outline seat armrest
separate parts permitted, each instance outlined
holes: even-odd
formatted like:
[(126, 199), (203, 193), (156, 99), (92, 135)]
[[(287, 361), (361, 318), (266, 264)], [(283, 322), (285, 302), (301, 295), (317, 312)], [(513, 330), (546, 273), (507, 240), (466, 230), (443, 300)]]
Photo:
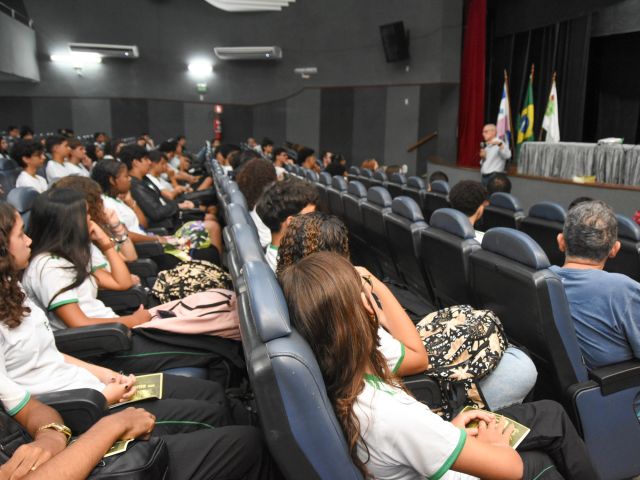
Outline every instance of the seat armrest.
[(124, 315), (129, 314), (137, 310), (141, 304), (145, 306), (145, 308), (149, 306), (149, 297), (145, 289), (139, 286), (136, 286), (123, 291), (117, 291), (100, 289), (98, 292), (98, 299), (114, 310), (117, 314)]
[(181, 209), (179, 213), (179, 217), (181, 221), (203, 220), (205, 216), (205, 212), (198, 209)]
[(65, 425), (70, 428), (74, 436), (84, 433), (86, 431), (107, 413), (107, 401), (103, 394), (94, 389), (75, 389), (65, 391), (48, 393), (36, 396), (39, 401), (55, 409), (62, 417)]
[(635, 360), (628, 361), (599, 368), (589, 372), (589, 378), (596, 382), (599, 386), (603, 395), (608, 395), (632, 387), (640, 386), (640, 361)]
[(131, 273), (137, 275), (142, 278), (151, 277), (157, 276), (158, 268), (155, 262), (150, 259), (146, 258), (144, 259), (140, 259), (133, 261), (127, 262), (127, 267)]
[(432, 408), (440, 406), (442, 402), (441, 392), (438, 383), (433, 379), (424, 374), (417, 374), (414, 375), (403, 377), (403, 382), (408, 389), (409, 389), (416, 399)]
[(195, 201), (200, 203), (206, 205), (214, 204), (216, 201), (216, 197), (214, 189), (206, 189), (206, 190), (190, 192), (184, 194), (182, 198), (185, 200)]
[(164, 236), (169, 235), (169, 233), (167, 229), (163, 227), (153, 227), (149, 228), (146, 228), (146, 232), (154, 234), (156, 235), (160, 235)]
[(151, 241), (147, 242), (138, 242), (134, 244), (135, 250), (139, 257), (145, 258), (162, 255), (164, 252), (162, 244), (158, 242)]
[(111, 354), (129, 350), (131, 347), (131, 330), (124, 325), (119, 323), (105, 323), (90, 326), (64, 329), (54, 332), (54, 337), (58, 350), (64, 353), (80, 358), (93, 357), (106, 354)]

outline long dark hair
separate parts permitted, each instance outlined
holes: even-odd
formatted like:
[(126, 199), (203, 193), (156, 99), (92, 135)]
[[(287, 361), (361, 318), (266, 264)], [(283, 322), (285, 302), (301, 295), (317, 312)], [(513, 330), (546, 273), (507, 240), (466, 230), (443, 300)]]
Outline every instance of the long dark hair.
[[(349, 261), (341, 255), (330, 252), (319, 252), (310, 255), (285, 269), (280, 276), (280, 282), (288, 305), (291, 322), (313, 350), (323, 376), (329, 397), (346, 438), (352, 460), (365, 477), (369, 476), (364, 462), (359, 457), (357, 451), (358, 443), (362, 438), (359, 422), (353, 408), (358, 396), (364, 388), (364, 376), (368, 368), (384, 382), (401, 387), (401, 383), (390, 370), (382, 354), (378, 349), (378, 319), (367, 312), (361, 300), (362, 284), (360, 277)], [(364, 449), (368, 451), (366, 444), (360, 442)]]
[(58, 295), (81, 285), (89, 275), (89, 267), (91, 258), (90, 249), (90, 241), (87, 222), (87, 205), (83, 194), (70, 189), (56, 188), (42, 193), (36, 200), (32, 209), (28, 232), (32, 240), (32, 258), (43, 253), (57, 256), (66, 259), (73, 265), (69, 268), (73, 270), (76, 276), (74, 282), (60, 289), (51, 300), (50, 305)]
[(104, 159), (95, 164), (90, 177), (99, 184), (104, 194), (111, 197), (115, 197), (111, 180), (115, 180), (122, 169), (127, 169), (126, 165), (117, 160), (111, 159)]
[(87, 202), (88, 212), (92, 220), (105, 228), (108, 228), (108, 221), (105, 213), (103, 200), (101, 196), (102, 190), (99, 184), (95, 181), (89, 178), (77, 175), (70, 175), (60, 179), (53, 184), (51, 189), (68, 189), (73, 190), (82, 194)]
[(14, 328), (20, 325), (24, 317), (30, 313), (30, 309), (25, 306), (25, 302), (26, 296), (19, 284), (19, 273), (9, 252), (9, 248), (10, 234), (16, 223), (16, 217), (17, 213), (13, 206), (3, 200), (0, 204), (0, 293), (0, 321), (4, 322), (9, 328)]

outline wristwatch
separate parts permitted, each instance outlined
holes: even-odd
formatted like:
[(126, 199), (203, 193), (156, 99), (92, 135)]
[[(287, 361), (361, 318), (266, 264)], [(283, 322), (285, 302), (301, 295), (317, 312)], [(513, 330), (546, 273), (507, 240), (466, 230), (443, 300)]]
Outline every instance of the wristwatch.
[(67, 445), (72, 435), (72, 430), (65, 425), (53, 422), (42, 426), (38, 428), (37, 432), (39, 432), (47, 429), (51, 429), (56, 431), (65, 435), (67, 443)]

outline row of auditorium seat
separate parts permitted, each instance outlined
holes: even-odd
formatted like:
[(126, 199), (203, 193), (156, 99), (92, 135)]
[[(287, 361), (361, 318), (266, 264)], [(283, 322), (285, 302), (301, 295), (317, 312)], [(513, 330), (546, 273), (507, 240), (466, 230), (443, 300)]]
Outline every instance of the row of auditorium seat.
[[(474, 239), (473, 229), (464, 215), (451, 209), (442, 209), (435, 213), (428, 227), (413, 199), (402, 196), (393, 199), (387, 190), (377, 185), (368, 190), (357, 179), (341, 190), (342, 178), (328, 185), (319, 177), (296, 171), (291, 174), (310, 179), (334, 206), (338, 197), (342, 200), (343, 217), (355, 239), (360, 233), (362, 245), (352, 247), (357, 255), (363, 245), (375, 253), (382, 248), (378, 241), (384, 236), (388, 257), (380, 262), (417, 288), (429, 281), (440, 304), (459, 303), (463, 295), (470, 295), (475, 307), (492, 309), (500, 317), (511, 340), (529, 351), (539, 370), (541, 380), (536, 388), (536, 398), (555, 398), (565, 405), (586, 442), (595, 464), (605, 479), (626, 478), (640, 473), (640, 466), (635, 459), (635, 446), (640, 438), (640, 426), (631, 407), (633, 399), (639, 392), (640, 362), (627, 362), (596, 371), (587, 371), (581, 357), (562, 283), (548, 268), (550, 264), (540, 246), (524, 233), (513, 229), (495, 228), (486, 233), (481, 246)], [(286, 305), (273, 275), (265, 266), (255, 231), (247, 219), (247, 210), (228, 201), (233, 197), (242, 204), (235, 186), (218, 172), (216, 182), (222, 189), (226, 220), (225, 241), (229, 249), (229, 264), (239, 296), (241, 327), (247, 361), (259, 408), (269, 447), (288, 478), (360, 478), (345, 455), (344, 440), (336, 426), (316, 363), (308, 348), (288, 322)], [(419, 264), (432, 273), (419, 277), (414, 246), (416, 238), (423, 241), (431, 253)], [(274, 376), (276, 385), (270, 398), (261, 398), (260, 389), (273, 384)], [(269, 409), (266, 418), (261, 415), (265, 408)], [(271, 436), (268, 428), (277, 428)]]

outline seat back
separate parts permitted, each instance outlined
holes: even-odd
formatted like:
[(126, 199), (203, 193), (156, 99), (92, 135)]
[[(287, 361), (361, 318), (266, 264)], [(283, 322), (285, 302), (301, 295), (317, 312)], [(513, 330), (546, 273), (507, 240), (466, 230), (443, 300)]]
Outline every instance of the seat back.
[(25, 231), (28, 227), (32, 206), (39, 194), (36, 190), (30, 187), (17, 187), (8, 192), (7, 200), (20, 214), (23, 220), (25, 229)]
[(421, 237), (419, 257), (431, 285), (436, 303), (439, 307), (467, 304), (474, 305), (474, 301), (470, 286), (470, 254), (480, 249), (480, 245), (475, 239), (475, 231), (468, 219), (462, 212), (449, 208), (442, 208), (433, 214), (428, 228), (420, 232)]
[(9, 158), (0, 158), (0, 171), (4, 171), (11, 170), (19, 169), (19, 166), (13, 159)]
[(390, 176), (388, 181), (387, 188), (393, 199), (394, 198), (403, 194), (402, 191), (403, 187), (407, 182), (406, 175), (399, 173), (395, 173)]
[(342, 218), (344, 217), (344, 210), (342, 196), (347, 189), (347, 183), (343, 176), (334, 176), (332, 179), (331, 186), (327, 190), (329, 211), (333, 214)]
[(17, 169), (0, 170), (0, 186), (4, 192), (5, 197), (16, 185), (17, 178), (21, 171), (20, 169), (16, 168)]
[(487, 232), (482, 240), (482, 248), (471, 253), (471, 285), (478, 307), (493, 310), (500, 319), (508, 336), (513, 342), (526, 348), (537, 366), (539, 374), (536, 395), (542, 398), (553, 398), (567, 404), (565, 395), (571, 385), (587, 379), (587, 374), (578, 345), (566, 295), (560, 278), (548, 269), (549, 261), (539, 245), (525, 233), (504, 227), (498, 227)]
[(564, 253), (559, 250), (557, 240), (557, 235), (562, 232), (563, 227), (566, 216), (566, 212), (561, 205), (553, 202), (540, 202), (531, 207), (527, 216), (520, 221), (519, 229), (533, 238), (540, 246), (547, 256), (551, 264), (556, 265), (563, 265), (564, 261)]
[(327, 190), (331, 184), (332, 176), (327, 172), (322, 171), (319, 175), (318, 182), (316, 183), (316, 187), (319, 193), (320, 201), (320, 208), (323, 210), (328, 210), (328, 194)]
[(358, 180), (359, 180), (360, 172), (360, 168), (356, 166), (350, 166), (347, 171), (347, 177), (349, 181)]
[(424, 181), (422, 178), (415, 176), (411, 176), (407, 178), (407, 184), (403, 186), (402, 193), (405, 196), (412, 198), (424, 213), (426, 190), (426, 186)]
[(605, 271), (625, 274), (636, 281), (640, 281), (640, 226), (631, 219), (622, 215), (616, 215), (618, 222), (618, 239), (621, 243), (621, 247), (615, 258), (608, 259), (605, 265)]
[(391, 247), (392, 255), (404, 283), (409, 289), (427, 301), (432, 302), (431, 289), (426, 278), (422, 265), (418, 260), (418, 254), (420, 247), (420, 233), (427, 227), (418, 204), (412, 199), (406, 196), (400, 196), (393, 199), (391, 211), (384, 215), (387, 233), (387, 240)]
[[(424, 203), (423, 214), (426, 221), (430, 222), (431, 217), (436, 210), (443, 208), (450, 208), (451, 206), (448, 197), (448, 193), (444, 193), (443, 190), (448, 190), (448, 185), (442, 181), (434, 181), (432, 184), (432, 190), (424, 192)], [(445, 184), (436, 186), (441, 190), (434, 190), (434, 186), (439, 183)]]
[(437, 193), (448, 196), (450, 191), (450, 187), (447, 181), (441, 180), (436, 180), (431, 183), (431, 192)]
[(387, 188), (388, 180), (387, 174), (382, 171), (378, 170), (373, 173), (373, 177), (370, 179), (370, 183), (369, 187), (372, 186), (381, 186), (385, 188)]
[(312, 170), (306, 169), (305, 171), (305, 175), (306, 179), (312, 182), (317, 183), (319, 180), (319, 174)]
[(345, 439), (326, 393), (323, 378), (313, 353), (307, 343), (290, 325), (286, 303), (274, 274), (266, 264), (259, 262), (250, 262), (245, 265), (243, 276), (246, 287), (239, 295), (239, 317), (245, 357), (263, 432), (270, 452), (285, 477), (289, 479), (337, 479), (354, 480), (363, 478), (351, 460)]
[(489, 205), (485, 207), (483, 216), (480, 224), (476, 225), (477, 230), (486, 231), (491, 228), (498, 227), (518, 228), (519, 223), (524, 216), (522, 209), (518, 201), (513, 195), (502, 192), (496, 192), (491, 195), (489, 201)]
[(362, 204), (366, 201), (367, 195), (367, 190), (360, 181), (354, 180), (348, 183), (347, 192), (343, 194), (344, 215), (343, 220), (349, 232), (349, 243), (352, 263), (367, 267), (375, 276), (380, 275), (381, 269), (377, 262), (374, 255), (369, 248), (366, 232), (364, 228), (362, 214)]
[(361, 168), (358, 176), (353, 179), (360, 181), (368, 190), (372, 186), (378, 184), (374, 180), (373, 175), (375, 174), (369, 169)]
[(363, 224), (367, 241), (371, 250), (374, 254), (382, 270), (383, 275), (395, 280), (400, 280), (387, 238), (384, 217), (385, 214), (390, 212), (392, 203), (392, 199), (388, 191), (382, 187), (374, 186), (369, 189), (367, 193), (367, 200), (361, 204)]

